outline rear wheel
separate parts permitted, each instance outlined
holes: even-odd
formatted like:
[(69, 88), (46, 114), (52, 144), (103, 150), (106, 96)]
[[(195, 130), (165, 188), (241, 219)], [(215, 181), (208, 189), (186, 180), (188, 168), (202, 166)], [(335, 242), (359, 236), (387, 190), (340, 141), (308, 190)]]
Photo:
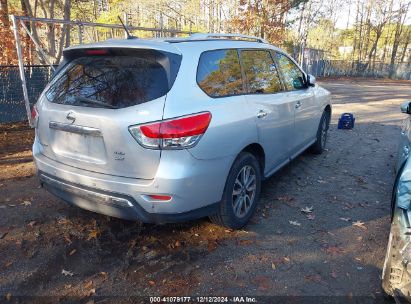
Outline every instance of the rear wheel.
[(397, 209), (394, 214), (391, 226), (386, 255), (384, 262), (382, 276), (382, 287), (385, 293), (390, 296), (402, 296), (409, 297), (410, 293), (410, 287), (411, 277), (407, 269), (408, 260), (404, 262), (400, 251), (405, 249), (403, 237), (401, 237), (400, 220), (401, 215), (400, 214), (401, 211)]
[(222, 199), (218, 213), (209, 218), (215, 223), (233, 229), (239, 229), (246, 225), (254, 212), (259, 197), (261, 186), (261, 173), (259, 163), (257, 159), (253, 154), (246, 152), (242, 152), (235, 161), (229, 173), (226, 183)]
[(326, 144), (327, 140), (329, 125), (330, 118), (328, 112), (324, 111), (321, 118), (319, 126), (317, 132), (316, 141), (311, 147), (311, 151), (316, 154), (321, 154), (325, 149)]

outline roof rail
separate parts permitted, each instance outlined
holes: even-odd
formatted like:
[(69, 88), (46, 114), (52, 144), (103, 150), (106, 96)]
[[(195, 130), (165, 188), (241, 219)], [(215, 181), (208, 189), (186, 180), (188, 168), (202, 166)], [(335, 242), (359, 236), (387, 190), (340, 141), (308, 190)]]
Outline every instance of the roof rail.
[(255, 41), (261, 43), (269, 43), (266, 40), (258, 37), (246, 35), (236, 34), (231, 34), (211, 33), (195, 33), (190, 35), (190, 39), (196, 40), (211, 39), (227, 39), (238, 40)]

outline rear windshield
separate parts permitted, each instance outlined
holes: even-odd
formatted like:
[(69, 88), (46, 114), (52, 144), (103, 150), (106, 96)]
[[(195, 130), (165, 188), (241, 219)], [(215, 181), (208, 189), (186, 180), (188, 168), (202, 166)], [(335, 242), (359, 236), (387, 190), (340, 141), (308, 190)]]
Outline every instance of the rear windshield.
[(181, 60), (181, 56), (170, 53), (151, 50), (110, 49), (105, 51), (87, 50), (77, 50), (67, 54), (68, 63), (55, 75), (46, 94), (47, 99), (51, 102), (62, 104), (78, 106), (113, 108), (123, 108), (136, 105), (156, 99), (168, 93), (176, 77)]

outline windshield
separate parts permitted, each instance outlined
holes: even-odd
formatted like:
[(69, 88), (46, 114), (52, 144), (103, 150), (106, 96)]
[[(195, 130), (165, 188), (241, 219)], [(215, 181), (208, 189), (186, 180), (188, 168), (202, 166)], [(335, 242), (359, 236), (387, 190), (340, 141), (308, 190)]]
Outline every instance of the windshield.
[(78, 57), (72, 60), (55, 76), (46, 93), (48, 100), (55, 103), (79, 106), (114, 108), (122, 108), (132, 106), (156, 99), (168, 93), (175, 79), (181, 59), (179, 55), (150, 50), (135, 50), (126, 52), (117, 50), (104, 55), (94, 56), (85, 56), (84, 52)]

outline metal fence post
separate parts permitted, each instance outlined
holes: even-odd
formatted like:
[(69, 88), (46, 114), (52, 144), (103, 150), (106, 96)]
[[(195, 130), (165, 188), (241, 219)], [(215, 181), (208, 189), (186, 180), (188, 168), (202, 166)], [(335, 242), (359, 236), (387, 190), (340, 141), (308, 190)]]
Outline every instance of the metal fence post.
[(27, 27), (21, 19), (20, 22), (23, 28), (29, 36), (35, 45), (37, 49), (41, 54), (46, 62), (51, 67), (54, 72), (55, 70), (55, 69), (53, 65), (49, 60), (43, 49), (41, 47), (37, 40), (36, 40)]
[(19, 68), (20, 76), (22, 83), (23, 94), (25, 103), (25, 106), (30, 127), (34, 127), (33, 120), (32, 122), (31, 116), (31, 112), (27, 87), (24, 69), (23, 55), (22, 52), (20, 38), (18, 31), (18, 25), (16, 17), (13, 15), (11, 15), (12, 22), (13, 24), (13, 28), (16, 44), (16, 49), (17, 51)]

